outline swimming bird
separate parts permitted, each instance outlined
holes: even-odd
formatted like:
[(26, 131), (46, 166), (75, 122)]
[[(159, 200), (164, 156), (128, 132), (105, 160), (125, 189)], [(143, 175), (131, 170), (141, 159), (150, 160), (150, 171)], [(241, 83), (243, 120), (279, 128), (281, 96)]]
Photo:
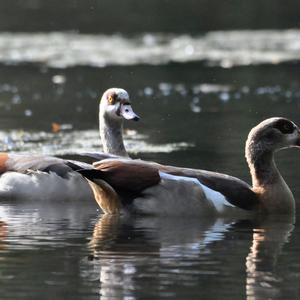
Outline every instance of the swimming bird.
[[(76, 170), (84, 168), (92, 168), (92, 166), (78, 161), (72, 161), (44, 155), (40, 155), (5, 153), (0, 153), (0, 198), (5, 199), (49, 199), (53, 200), (56, 198), (61, 200), (65, 199), (69, 199), (73, 200), (78, 199), (83, 200), (94, 199), (90, 188), (86, 181)], [(112, 88), (105, 91), (100, 101), (99, 114), (99, 120), (100, 134), (104, 150), (103, 152), (89, 154), (89, 156), (100, 158), (104, 158), (120, 156), (129, 157), (124, 146), (122, 133), (123, 119), (133, 120), (137, 121), (140, 118), (133, 112), (128, 94), (124, 89), (116, 88)]]
[(94, 163), (94, 169), (83, 169), (78, 171), (88, 179), (96, 200), (105, 213), (115, 214), (123, 210), (149, 214), (176, 215), (205, 215), (209, 214), (222, 215), (238, 213), (251, 213), (255, 212), (271, 214), (292, 214), (295, 210), (295, 201), (292, 193), (276, 166), (274, 159), (274, 153), (285, 148), (300, 146), (300, 131), (297, 125), (288, 119), (276, 117), (267, 119), (260, 123), (251, 130), (246, 141), (245, 154), (252, 179), (252, 186), (237, 178), (223, 174), (209, 171), (167, 166), (155, 163), (138, 160), (120, 159), (107, 159)]

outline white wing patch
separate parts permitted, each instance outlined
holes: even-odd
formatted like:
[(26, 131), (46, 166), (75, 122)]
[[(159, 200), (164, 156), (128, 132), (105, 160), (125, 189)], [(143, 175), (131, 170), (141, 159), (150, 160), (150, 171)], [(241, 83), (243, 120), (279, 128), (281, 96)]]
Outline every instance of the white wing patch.
[(212, 202), (216, 210), (220, 213), (222, 213), (227, 205), (228, 208), (229, 207), (235, 207), (235, 206), (228, 202), (225, 196), (222, 194), (221, 193), (209, 188), (203, 184), (199, 183), (203, 189), (204, 192), (207, 199)]
[[(172, 175), (163, 172), (159, 172), (162, 181), (161, 186), (157, 186), (161, 190), (149, 188), (149, 192), (153, 191), (153, 195), (161, 199), (157, 200), (157, 204), (161, 209), (166, 199), (172, 199), (171, 203), (169, 203), (169, 209), (179, 212), (184, 213), (184, 209), (189, 210), (197, 209), (199, 213), (203, 213), (206, 209), (208, 213), (212, 208), (218, 214), (224, 213), (227, 208), (237, 208), (227, 201), (224, 195), (200, 183), (198, 179), (188, 177)], [(167, 194), (164, 190), (164, 186), (166, 189), (174, 187), (174, 189), (167, 191), (173, 197), (167, 197)], [(152, 209), (155, 207), (152, 203)], [(196, 211), (192, 213), (197, 213)]]

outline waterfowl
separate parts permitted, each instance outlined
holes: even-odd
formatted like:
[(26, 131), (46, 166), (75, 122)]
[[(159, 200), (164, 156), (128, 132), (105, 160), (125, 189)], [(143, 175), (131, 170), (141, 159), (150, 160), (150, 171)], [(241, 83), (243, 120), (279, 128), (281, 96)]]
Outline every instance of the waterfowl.
[(252, 179), (252, 186), (237, 178), (227, 175), (208, 171), (168, 166), (139, 160), (117, 159), (107, 159), (94, 163), (94, 169), (78, 170), (88, 179), (96, 200), (105, 213), (119, 213), (121, 209), (150, 214), (173, 214), (177, 215), (188, 214), (209, 214), (226, 215), (227, 213), (256, 212), (271, 214), (293, 214), (295, 209), (295, 201), (293, 195), (276, 166), (274, 159), (274, 153), (284, 148), (300, 147), (300, 132), (298, 126), (288, 119), (278, 117), (265, 120), (251, 130), (246, 141), (245, 154)]
[[(76, 161), (70, 161), (48, 156), (40, 155), (27, 155), (0, 153), (0, 197), (8, 199), (14, 198), (33, 199), (57, 198), (62, 199), (94, 199), (90, 187), (82, 176), (75, 170), (83, 168), (93, 168), (90, 165)], [(124, 146), (122, 134), (123, 119), (133, 120), (137, 121), (140, 118), (133, 112), (128, 94), (124, 89), (116, 88), (112, 88), (105, 91), (100, 101), (99, 118), (100, 135), (103, 144), (104, 152), (94, 153), (88, 155), (100, 158), (105, 158), (119, 156), (129, 157)]]
[(123, 138), (123, 119), (137, 121), (141, 118), (133, 111), (129, 95), (127, 91), (123, 89), (119, 88), (110, 88), (104, 92), (100, 101), (99, 108), (99, 128), (100, 136), (103, 147), (103, 152), (91, 153), (84, 153), (81, 155), (91, 158), (95, 161), (108, 157), (116, 156), (129, 157), (124, 145)]

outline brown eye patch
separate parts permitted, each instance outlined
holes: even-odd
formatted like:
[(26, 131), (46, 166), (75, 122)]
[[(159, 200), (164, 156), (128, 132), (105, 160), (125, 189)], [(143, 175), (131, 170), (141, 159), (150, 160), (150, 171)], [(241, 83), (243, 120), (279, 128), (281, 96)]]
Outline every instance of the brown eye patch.
[(284, 119), (280, 119), (275, 123), (274, 128), (278, 129), (281, 133), (285, 134), (289, 134), (293, 133), (295, 129), (295, 125), (289, 121)]
[(117, 97), (115, 93), (111, 93), (113, 94), (109, 94), (107, 97), (108, 102), (110, 105), (114, 105), (116, 103), (117, 99)]

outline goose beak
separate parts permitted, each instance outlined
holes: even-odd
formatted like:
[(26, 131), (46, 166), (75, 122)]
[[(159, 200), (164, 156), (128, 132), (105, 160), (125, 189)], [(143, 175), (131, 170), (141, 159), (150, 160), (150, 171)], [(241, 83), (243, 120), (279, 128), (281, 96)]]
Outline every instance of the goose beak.
[(121, 115), (124, 119), (137, 121), (141, 118), (136, 114), (135, 114), (130, 104), (121, 104), (120, 109), (120, 117)]

